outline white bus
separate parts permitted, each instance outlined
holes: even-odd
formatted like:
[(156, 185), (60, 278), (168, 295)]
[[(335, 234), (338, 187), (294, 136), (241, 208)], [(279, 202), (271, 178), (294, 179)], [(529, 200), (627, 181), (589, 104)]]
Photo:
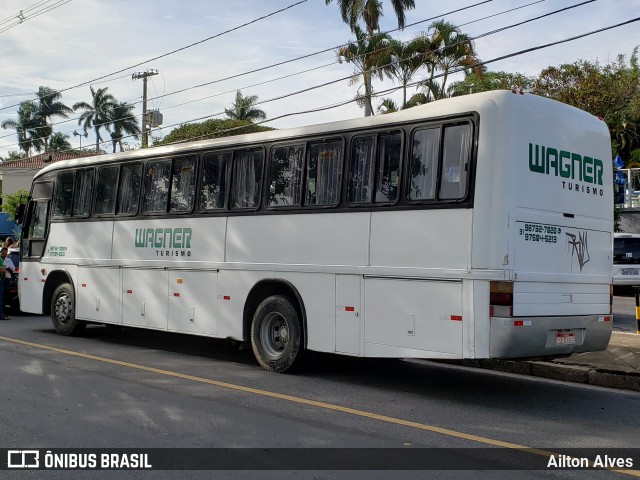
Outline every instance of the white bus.
[(58, 334), (78, 334), (87, 323), (113, 324), (250, 342), (258, 362), (267, 370), (282, 372), (298, 365), (309, 350), (355, 356), (447, 359), (549, 356), (606, 349), (611, 332), (611, 285), (613, 205), (610, 139), (605, 123), (588, 113), (548, 99), (502, 90), (434, 102), (397, 113), (286, 130), (278, 130), (59, 162), (42, 169), (34, 179), (23, 227), (20, 299), (23, 311), (50, 315)]

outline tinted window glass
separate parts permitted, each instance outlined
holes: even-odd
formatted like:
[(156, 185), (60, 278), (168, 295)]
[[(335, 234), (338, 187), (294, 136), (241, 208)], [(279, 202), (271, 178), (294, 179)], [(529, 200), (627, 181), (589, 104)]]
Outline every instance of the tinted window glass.
[(288, 206), (301, 205), (302, 191), (302, 175), (304, 148), (303, 144), (294, 146), (272, 148), (270, 163), (269, 174), (269, 181), (268, 204), (271, 206)]
[(209, 154), (204, 157), (202, 171), (202, 186), (200, 194), (200, 209), (204, 210), (208, 210), (224, 208), (226, 188), (226, 166), (231, 160), (231, 153), (225, 153), (223, 154)]
[(146, 167), (143, 210), (146, 213), (166, 213), (167, 209), (169, 192), (169, 184), (171, 168), (171, 160), (159, 161), (149, 162)]
[(412, 200), (428, 200), (435, 199), (439, 148), (440, 138), (440, 129), (435, 128), (420, 130), (415, 131), (413, 136), (409, 177), (410, 182), (409, 189), (409, 198)]
[(614, 238), (614, 257), (613, 264), (636, 264), (640, 263), (640, 238)]
[(264, 157), (262, 150), (255, 151), (235, 152), (233, 160), (231, 202), (231, 208), (258, 208), (260, 199), (262, 179), (262, 168)]
[(461, 199), (466, 195), (467, 173), (470, 158), (471, 138), (471, 128), (469, 124), (445, 127), (444, 135), (443, 156), (443, 162), (439, 194), (439, 199)]
[(118, 198), (118, 213), (124, 215), (134, 215), (137, 213), (139, 204), (139, 194), (140, 190), (142, 165), (140, 163), (124, 164), (121, 169), (120, 182)]
[(46, 224), (48, 208), (48, 202), (38, 202), (34, 204), (33, 216), (30, 227), (29, 232), (29, 239), (33, 240), (44, 239), (46, 235)]
[(196, 161), (194, 156), (189, 158), (177, 158), (173, 160), (172, 178), (172, 182), (170, 200), (170, 212), (190, 212), (193, 208), (195, 197), (195, 181)]
[(94, 169), (87, 169), (85, 170), (80, 170), (76, 172), (75, 185), (74, 189), (75, 193), (73, 203), (73, 216), (86, 217), (90, 215), (93, 190)]
[(73, 190), (74, 176), (73, 172), (64, 172), (58, 174), (56, 178), (56, 183), (54, 199), (54, 217), (70, 216), (71, 212), (73, 196)]
[(401, 133), (387, 135), (382, 135), (379, 137), (378, 158), (378, 164), (376, 182), (376, 188), (375, 203), (392, 203), (396, 201), (398, 197), (399, 175), (401, 152)]
[(99, 215), (104, 214), (111, 214), (115, 213), (116, 195), (119, 167), (115, 166), (108, 166), (106, 167), (101, 167), (98, 171), (98, 179), (96, 197), (95, 214)]
[(369, 203), (372, 199), (374, 170), (374, 159), (375, 137), (371, 136), (369, 137), (361, 137), (355, 138), (352, 142), (350, 164), (351, 162), (348, 200), (351, 203)]
[(319, 206), (334, 205), (338, 204), (341, 184), (343, 157), (343, 150), (342, 141), (332, 141), (326, 142), (310, 143), (308, 147), (309, 151), (308, 155), (305, 205), (315, 205)]

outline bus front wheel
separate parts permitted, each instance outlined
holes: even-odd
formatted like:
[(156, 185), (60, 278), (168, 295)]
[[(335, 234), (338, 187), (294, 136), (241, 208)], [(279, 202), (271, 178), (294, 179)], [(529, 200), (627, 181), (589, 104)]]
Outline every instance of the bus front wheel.
[(84, 322), (78, 321), (75, 317), (75, 305), (73, 289), (69, 283), (63, 283), (57, 287), (53, 294), (51, 302), (51, 316), (53, 325), (57, 333), (63, 335), (77, 335), (83, 331), (86, 325)]
[(275, 295), (267, 298), (257, 307), (251, 325), (251, 341), (253, 352), (258, 362), (265, 370), (277, 373), (282, 373), (291, 369), (300, 363), (302, 355), (302, 333), (301, 320), (297, 310), (292, 302), (287, 296)]

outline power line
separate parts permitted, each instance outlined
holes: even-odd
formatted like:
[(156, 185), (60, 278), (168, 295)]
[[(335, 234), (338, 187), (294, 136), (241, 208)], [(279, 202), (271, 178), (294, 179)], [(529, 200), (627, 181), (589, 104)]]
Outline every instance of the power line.
[[(556, 14), (564, 11), (591, 3), (596, 0), (586, 0), (584, 2), (560, 9), (555, 11), (540, 15), (524, 21), (502, 27), (470, 38), (471, 41), (481, 37), (485, 37), (500, 32)], [(310, 91), (321, 88), (350, 79), (352, 75), (343, 77), (326, 82), (322, 84), (313, 86), (293, 92), (268, 99), (257, 103), (256, 105), (260, 105), (293, 96)], [(225, 112), (219, 112), (214, 114), (188, 120), (186, 122), (191, 122), (198, 121), (221, 115)], [(62, 124), (75, 119), (71, 119), (51, 124), (51, 126)], [(458, 42), (457, 44), (451, 45), (437, 49), (436, 51), (454, 46), (462, 42)], [(390, 65), (383, 65), (375, 68), (376, 71), (382, 69)], [(95, 126), (105, 126), (111, 122), (106, 122)], [(180, 124), (173, 124), (162, 128), (169, 128)], [(133, 115), (126, 118), (135, 118), (139, 115)], [(472, 23), (479, 20), (475, 20), (472, 22), (467, 22), (467, 24)], [(434, 79), (440, 77), (435, 75)], [(3, 137), (12, 136), (10, 134)], [(540, 2), (533, 2), (534, 4)], [(280, 78), (286, 78), (287, 76)], [(185, 123), (184, 121), (180, 123)]]
[(18, 18), (18, 21), (1, 29), (0, 30), (0, 34), (10, 29), (42, 14), (46, 13), (50, 11), (58, 8), (71, 1), (72, 0), (60, 0), (54, 4), (49, 6), (44, 9), (30, 15), (25, 16), (21, 10), (20, 14), (15, 18)]

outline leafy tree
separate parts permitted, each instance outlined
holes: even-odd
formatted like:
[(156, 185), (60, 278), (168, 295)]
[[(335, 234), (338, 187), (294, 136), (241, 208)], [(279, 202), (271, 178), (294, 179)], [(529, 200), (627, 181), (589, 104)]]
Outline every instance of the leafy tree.
[[(381, 0), (336, 0), (341, 14), (342, 20), (349, 25), (350, 29), (356, 36), (358, 42), (366, 40), (370, 43), (376, 43), (373, 39), (375, 32), (379, 32), (379, 23), (380, 19), (383, 15), (383, 5)], [(406, 18), (405, 11), (415, 8), (415, 4), (414, 0), (391, 0), (391, 4), (393, 8), (397, 18), (399, 28), (404, 28)], [(365, 105), (365, 116), (373, 115), (373, 108), (371, 103), (372, 81), (372, 74), (363, 74), (365, 93), (360, 103)], [(364, 32), (358, 24), (361, 19), (364, 23), (367, 32)], [(334, 0), (325, 0), (327, 6)], [(367, 62), (364, 58), (362, 62)]]
[(49, 139), (49, 150), (56, 152), (61, 152), (71, 150), (72, 146), (68, 140), (69, 136), (60, 132), (54, 132)]
[(262, 110), (255, 108), (255, 105), (258, 101), (258, 96), (254, 95), (245, 97), (242, 95), (240, 90), (238, 90), (233, 104), (231, 109), (225, 109), (225, 113), (229, 119), (238, 120), (248, 120), (252, 121), (259, 120), (263, 120), (267, 118), (266, 113)]
[(530, 91), (535, 79), (518, 73), (509, 73), (501, 71), (495, 72), (484, 71), (484, 72), (471, 71), (467, 73), (464, 80), (451, 84), (448, 90), (449, 96), (459, 96), (471, 93), (476, 93), (495, 90), (516, 88)]
[(4, 162), (21, 159), (26, 158), (27, 158), (27, 156), (24, 152), (16, 151), (9, 151), (5, 158), (0, 157), (0, 161)]
[(384, 69), (386, 74), (402, 86), (403, 100), (401, 108), (403, 109), (407, 107), (407, 87), (418, 71), (427, 65), (432, 53), (432, 48), (431, 43), (425, 34), (419, 34), (408, 42), (403, 42), (394, 39), (389, 41), (388, 55), (384, 58), (383, 63), (386, 65)]
[(66, 105), (59, 101), (62, 94), (46, 86), (40, 86), (36, 94), (38, 98), (36, 102), (37, 111), (37, 115), (40, 125), (39, 132), (44, 142), (45, 152), (49, 148), (49, 138), (52, 133), (52, 128), (49, 122), (53, 117), (57, 117), (68, 118), (69, 114), (73, 113), (73, 110)]
[(133, 138), (138, 139), (141, 133), (141, 129), (137, 122), (136, 117), (133, 113), (134, 106), (125, 102), (115, 102), (109, 113), (111, 124), (113, 128), (113, 132), (111, 132), (111, 136), (113, 144), (113, 153), (115, 153), (118, 144), (120, 147), (120, 152), (124, 151), (124, 148), (122, 140), (125, 135), (133, 136)]
[(190, 123), (182, 125), (173, 130), (161, 140), (154, 138), (154, 146), (164, 145), (172, 143), (215, 138), (273, 130), (273, 128), (254, 124), (248, 120), (222, 119), (211, 119), (200, 123)]
[[(355, 33), (355, 28), (360, 20), (363, 20), (367, 30), (367, 36), (372, 37), (375, 31), (379, 31), (379, 23), (380, 19), (383, 15), (383, 6), (381, 0), (336, 0), (342, 17), (342, 20), (349, 25), (353, 33)], [(398, 21), (398, 27), (402, 29), (404, 28), (406, 18), (405, 11), (415, 8), (415, 0), (390, 0)], [(334, 0), (325, 0), (327, 6)]]
[(382, 114), (392, 113), (396, 112), (400, 110), (398, 106), (394, 100), (390, 98), (384, 98), (378, 106), (377, 111)]
[[(481, 69), (476, 65), (479, 63), (474, 44), (469, 35), (462, 33), (461, 29), (448, 21), (440, 20), (431, 23), (430, 28), (433, 32), (430, 38), (432, 55), (431, 76), (423, 82), (428, 97), (433, 100), (445, 98), (447, 93), (447, 83), (450, 72), (461, 68), (468, 72), (475, 68), (477, 73), (481, 73)], [(435, 78), (435, 71), (440, 71), (440, 81)]]
[(548, 67), (542, 71), (532, 86), (532, 93), (548, 97), (574, 106), (604, 119), (610, 129), (614, 151), (620, 155), (624, 162), (628, 165), (633, 150), (640, 147), (640, 69), (638, 63), (638, 48), (635, 48), (627, 65), (624, 55), (619, 55), (616, 61), (601, 65), (597, 60), (594, 62), (581, 60), (571, 64), (564, 64), (557, 67)]
[(82, 126), (85, 133), (90, 127), (94, 129), (96, 136), (96, 153), (100, 153), (99, 145), (102, 141), (99, 129), (104, 128), (109, 132), (112, 116), (112, 111), (116, 103), (116, 99), (111, 94), (107, 93), (108, 87), (100, 88), (96, 90), (90, 86), (91, 95), (92, 99), (90, 104), (86, 102), (78, 102), (73, 105), (73, 111), (81, 110), (82, 112), (77, 125)]
[(368, 37), (362, 29), (356, 24), (353, 29), (356, 36), (356, 41), (349, 44), (338, 49), (337, 53), (339, 61), (354, 64), (354, 73), (350, 81), (350, 85), (355, 85), (359, 83), (361, 77), (365, 92), (357, 95), (359, 105), (364, 106), (365, 112), (365, 116), (369, 116), (373, 115), (372, 97), (373, 95), (372, 83), (371, 81), (373, 77), (382, 80), (385, 70), (382, 68), (378, 68), (388, 63), (389, 53), (390, 55), (391, 38), (385, 34), (379, 34)]
[(29, 157), (32, 148), (39, 151), (44, 147), (44, 143), (41, 137), (39, 129), (41, 124), (38, 114), (38, 109), (34, 101), (24, 101), (20, 103), (18, 110), (18, 118), (5, 120), (0, 125), (4, 129), (16, 129), (19, 148)]
[(2, 203), (1, 208), (2, 212), (7, 213), (10, 221), (14, 220), (15, 213), (18, 205), (26, 203), (29, 193), (28, 191), (21, 187), (19, 190), (12, 194), (6, 194), (2, 195)]

